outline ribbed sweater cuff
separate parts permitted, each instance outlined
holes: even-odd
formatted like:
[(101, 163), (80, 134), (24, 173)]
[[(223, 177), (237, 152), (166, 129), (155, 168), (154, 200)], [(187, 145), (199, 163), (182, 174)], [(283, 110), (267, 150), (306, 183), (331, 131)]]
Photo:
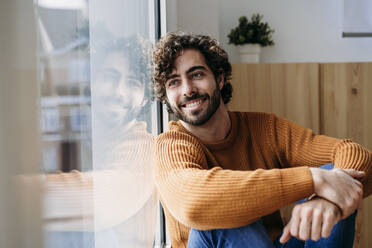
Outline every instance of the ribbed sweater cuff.
[(311, 172), (308, 167), (302, 166), (303, 167), (298, 167), (280, 170), (281, 174), (282, 182), (282, 196), (284, 200), (290, 202), (294, 202), (309, 196), (313, 194), (314, 190), (313, 181)]

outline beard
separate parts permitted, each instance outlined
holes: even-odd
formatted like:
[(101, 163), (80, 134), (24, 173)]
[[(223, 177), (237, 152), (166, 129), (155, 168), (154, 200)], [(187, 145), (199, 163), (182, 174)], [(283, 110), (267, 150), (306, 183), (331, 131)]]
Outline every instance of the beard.
[(175, 115), (179, 119), (191, 125), (198, 126), (205, 124), (214, 114), (220, 106), (221, 96), (220, 90), (217, 84), (212, 96), (206, 94), (202, 95), (196, 94), (190, 97), (185, 97), (182, 102), (185, 102), (196, 99), (201, 98), (206, 99), (203, 101), (208, 101), (208, 105), (206, 110), (197, 110), (189, 114), (184, 113), (181, 108), (181, 103), (177, 106), (173, 106), (167, 101), (165, 102), (167, 106)]
[(106, 130), (115, 130), (117, 131), (125, 129), (128, 124), (140, 117), (140, 113), (145, 112), (143, 104), (135, 106), (131, 106), (130, 104), (126, 105), (121, 105), (118, 103), (112, 103), (105, 101), (107, 102), (100, 102), (94, 109), (92, 116), (98, 123), (97, 125)]

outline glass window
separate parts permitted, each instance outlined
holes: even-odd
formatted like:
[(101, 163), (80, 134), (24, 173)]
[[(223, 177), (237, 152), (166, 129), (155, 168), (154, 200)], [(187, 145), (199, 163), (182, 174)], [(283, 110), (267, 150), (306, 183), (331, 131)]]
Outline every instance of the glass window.
[(151, 48), (155, 38), (154, 0), (89, 0), (60, 1), (52, 0), (37, 0), (35, 5), (38, 35), (38, 78), (40, 89), (40, 124), (42, 139), (42, 169), (44, 173), (43, 214), (45, 241), (45, 247), (152, 247), (154, 243), (158, 202), (152, 175), (152, 168), (154, 163), (153, 144), (153, 135), (157, 133), (155, 105), (151, 100)]

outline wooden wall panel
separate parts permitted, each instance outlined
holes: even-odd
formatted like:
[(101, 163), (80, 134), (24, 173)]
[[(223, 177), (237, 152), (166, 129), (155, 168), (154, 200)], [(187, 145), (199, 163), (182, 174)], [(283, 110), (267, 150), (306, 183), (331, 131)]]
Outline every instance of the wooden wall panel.
[[(250, 111), (271, 112), (281, 117), (287, 118), (313, 130), (315, 133), (319, 133), (320, 124), (319, 119), (320, 115), (319, 108), (319, 65), (315, 63), (298, 63), (296, 64), (237, 64), (233, 65), (232, 81), (233, 89), (233, 95), (231, 101), (228, 105), (228, 109), (232, 111)], [(285, 224), (289, 221), (294, 204), (281, 209), (281, 214)]]
[[(341, 138), (350, 138), (354, 141), (361, 144), (372, 151), (372, 63), (329, 63), (320, 65), (321, 97), (321, 133), (331, 136)], [(371, 196), (364, 200), (362, 211), (359, 213), (357, 223), (360, 233), (359, 247), (363, 248), (372, 247), (372, 198)]]
[[(372, 63), (329, 63), (325, 64), (311, 63), (299, 63), (297, 64), (239, 64), (233, 65), (233, 78), (232, 82), (234, 90), (232, 100), (228, 105), (229, 110), (236, 111), (254, 111), (273, 112), (279, 116), (287, 118), (314, 130), (314, 132), (340, 138), (349, 138), (372, 150)], [(358, 228), (355, 246), (363, 248), (372, 247), (372, 196), (364, 200), (363, 210), (359, 212), (357, 223)], [(281, 211), (285, 221), (289, 219), (291, 208), (287, 207)]]
[(228, 105), (228, 109), (234, 111), (253, 111), (272, 112), (280, 116), (294, 121), (319, 133), (319, 66), (315, 63), (300, 63), (296, 64), (239, 64), (233, 65), (233, 78), (232, 82), (233, 88), (233, 96), (231, 101)]

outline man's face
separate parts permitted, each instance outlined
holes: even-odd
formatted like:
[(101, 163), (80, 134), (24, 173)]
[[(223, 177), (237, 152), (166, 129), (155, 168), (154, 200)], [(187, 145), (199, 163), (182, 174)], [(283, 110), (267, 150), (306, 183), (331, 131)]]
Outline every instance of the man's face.
[(203, 55), (198, 50), (192, 49), (186, 49), (174, 62), (172, 71), (165, 84), (167, 99), (167, 104), (179, 119), (189, 124), (197, 126), (206, 123), (214, 114), (220, 105), (221, 101), (220, 89), (223, 85), (223, 80), (219, 80), (219, 84), (217, 84), (213, 73), (207, 64)]
[(133, 74), (129, 69), (129, 63), (127, 59), (123, 57), (123, 55), (119, 53), (111, 53), (105, 60), (102, 69), (99, 74), (95, 85), (96, 99), (100, 101), (97, 105), (97, 110), (102, 117), (106, 121), (120, 123), (125, 123), (134, 119), (138, 114), (143, 106), (145, 97), (145, 85), (137, 79), (137, 75)]

